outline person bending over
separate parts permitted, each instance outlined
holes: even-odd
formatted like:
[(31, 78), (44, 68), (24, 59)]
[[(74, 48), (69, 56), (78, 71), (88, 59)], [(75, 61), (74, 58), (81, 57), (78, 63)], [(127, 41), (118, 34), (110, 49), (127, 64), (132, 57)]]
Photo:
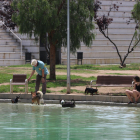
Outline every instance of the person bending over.
[(135, 103), (137, 103), (140, 96), (140, 81), (138, 76), (135, 76), (133, 80), (134, 82), (134, 87), (133, 91), (129, 90), (126, 90), (126, 94), (128, 98), (130, 101), (129, 103), (128, 101), (128, 104), (133, 103), (133, 97), (135, 99)]
[(48, 70), (45, 66), (45, 65), (42, 61), (34, 59), (32, 59), (31, 64), (33, 67), (32, 72), (29, 78), (28, 77), (28, 81), (29, 81), (31, 77), (32, 77), (35, 72), (35, 69), (37, 73), (36, 78), (36, 82), (35, 91), (37, 92), (39, 89), (40, 83), (42, 78), (42, 91), (44, 95), (46, 92), (46, 78), (47, 74), (49, 74)]

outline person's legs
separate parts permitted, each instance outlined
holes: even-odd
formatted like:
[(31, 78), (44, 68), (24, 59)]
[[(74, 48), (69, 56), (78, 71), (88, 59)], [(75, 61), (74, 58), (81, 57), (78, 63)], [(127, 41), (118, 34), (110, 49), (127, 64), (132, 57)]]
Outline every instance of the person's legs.
[(133, 90), (133, 94), (135, 99), (135, 102), (138, 102), (140, 92), (136, 91), (138, 90)]
[(134, 98), (133, 91), (129, 90), (126, 90), (126, 94), (128, 98), (132, 103), (133, 101), (133, 96)]
[(38, 73), (36, 76), (36, 84), (35, 91), (37, 92), (39, 89), (40, 84), (42, 76), (41, 77)]
[(45, 82), (43, 83), (42, 84), (42, 91), (44, 95), (46, 92), (46, 79), (47, 75), (44, 75)]

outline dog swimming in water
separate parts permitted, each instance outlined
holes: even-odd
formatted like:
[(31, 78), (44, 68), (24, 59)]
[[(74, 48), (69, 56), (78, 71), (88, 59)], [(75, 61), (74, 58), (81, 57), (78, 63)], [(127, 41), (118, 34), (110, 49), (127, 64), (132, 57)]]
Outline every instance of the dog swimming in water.
[(73, 99), (70, 101), (60, 100), (60, 105), (61, 103), (62, 107), (75, 107), (75, 101)]
[(40, 91), (36, 91), (38, 92), (31, 92), (32, 98), (32, 104), (35, 103), (39, 105), (40, 105), (40, 100), (43, 100), (43, 93)]
[(85, 89), (85, 94), (91, 93), (89, 94), (92, 95), (94, 94), (92, 93), (96, 93), (97, 94), (98, 89), (88, 88)]
[(18, 97), (17, 95), (15, 99), (11, 99), (11, 102), (14, 103), (18, 103), (18, 99), (20, 98), (19, 94)]

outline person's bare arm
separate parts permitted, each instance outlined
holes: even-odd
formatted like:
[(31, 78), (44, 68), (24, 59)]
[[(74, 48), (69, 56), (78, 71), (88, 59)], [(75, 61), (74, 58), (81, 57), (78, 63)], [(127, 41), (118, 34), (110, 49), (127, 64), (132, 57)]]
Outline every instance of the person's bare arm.
[(28, 77), (28, 81), (29, 81), (31, 77), (32, 77), (35, 72), (35, 70), (33, 70), (29, 78)]
[(132, 90), (136, 90), (136, 84), (134, 84), (134, 89)]

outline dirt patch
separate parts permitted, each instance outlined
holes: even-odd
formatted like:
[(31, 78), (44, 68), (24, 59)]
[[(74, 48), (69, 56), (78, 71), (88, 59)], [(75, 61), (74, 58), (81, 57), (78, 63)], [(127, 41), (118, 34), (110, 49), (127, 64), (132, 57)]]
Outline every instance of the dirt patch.
[[(133, 76), (137, 75), (140, 76), (140, 71), (136, 70), (127, 70), (123, 71), (117, 70), (96, 70), (95, 74), (94, 71), (95, 70), (91, 71), (89, 72), (91, 73), (71, 73), (71, 75), (78, 75), (82, 77), (89, 77), (93, 76), (97, 77), (99, 75), (109, 75), (107, 74), (112, 75), (110, 74), (116, 75), (114, 74), (118, 75), (116, 74), (120, 75), (118, 74), (122, 75), (120, 74), (125, 75), (133, 75), (131, 76), (135, 75)], [(109, 94), (120, 93), (124, 94), (126, 89), (130, 89), (129, 88), (121, 87), (99, 87), (98, 89), (98, 93), (101, 94)], [(84, 86), (74, 86), (72, 87), (71, 85), (71, 89), (73, 89), (77, 90), (82, 91), (84, 92), (86, 87), (86, 85)], [(58, 92), (56, 91), (60, 91), (67, 88), (62, 87), (59, 87), (60, 89), (61, 90), (54, 89), (56, 88), (51, 88), (50, 90)], [(64, 72), (57, 72), (57, 75), (65, 75), (68, 73)], [(74, 82), (79, 82), (78, 80)], [(81, 93), (76, 93), (79, 94)], [(94, 86), (93, 88), (95, 88)], [(73, 92), (72, 94), (74, 94)], [(81, 94), (83, 94), (82, 92)]]
[[(109, 75), (107, 74), (113, 75), (111, 74), (115, 75), (116, 74), (117, 75), (118, 74), (122, 75), (120, 74), (125, 75), (139, 75), (140, 77), (140, 71), (136, 70), (127, 70), (123, 71), (117, 70), (96, 70), (94, 74), (94, 70), (92, 71), (91, 71), (88, 73), (73, 73), (72, 71), (71, 75), (75, 75), (85, 77), (89, 77), (93, 76), (97, 77), (99, 75)], [(67, 75), (67, 73), (65, 72), (56, 72), (56, 75)]]
[[(98, 90), (98, 94), (102, 94), (106, 95), (110, 94), (119, 93), (124, 94), (126, 89), (130, 89), (130, 88), (116, 87), (99, 87)], [(73, 92), (72, 94), (76, 94), (74, 93), (79, 94), (84, 94), (84, 93), (86, 86), (74, 86), (76, 87), (71, 87), (71, 89), (74, 89), (80, 91), (82, 92), (80, 93)], [(62, 93), (60, 91), (68, 88), (64, 87), (58, 87), (56, 88), (47, 88), (52, 91), (53, 91), (57, 94), (58, 93)]]
[(10, 85), (10, 83), (4, 83), (0, 84), (0, 86), (5, 85)]

